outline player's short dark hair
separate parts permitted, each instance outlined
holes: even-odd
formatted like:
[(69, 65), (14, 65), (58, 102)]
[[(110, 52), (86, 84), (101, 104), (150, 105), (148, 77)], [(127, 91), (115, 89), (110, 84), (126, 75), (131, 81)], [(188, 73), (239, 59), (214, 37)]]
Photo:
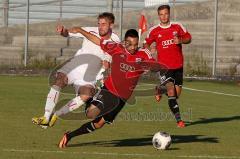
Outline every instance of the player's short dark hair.
[(133, 29), (131, 29), (127, 30), (127, 32), (125, 34), (125, 39), (129, 37), (138, 38), (139, 38), (139, 36), (137, 30)]
[(110, 23), (114, 24), (115, 18), (114, 14), (109, 12), (104, 12), (100, 14), (99, 14), (97, 19), (100, 20), (98, 19), (103, 19), (104, 18), (108, 19)]
[(170, 6), (168, 5), (160, 5), (157, 10), (159, 14), (159, 10), (160, 11), (164, 9), (167, 9), (170, 13)]

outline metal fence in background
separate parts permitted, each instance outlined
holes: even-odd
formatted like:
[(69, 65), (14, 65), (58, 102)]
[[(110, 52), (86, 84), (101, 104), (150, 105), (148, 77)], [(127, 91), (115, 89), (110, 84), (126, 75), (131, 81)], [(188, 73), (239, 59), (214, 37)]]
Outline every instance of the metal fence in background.
[[(139, 14), (144, 9), (148, 23), (148, 27), (159, 23), (156, 10), (157, 6), (163, 3), (169, 3), (172, 8), (171, 12), (173, 15), (172, 19), (181, 22), (189, 31), (192, 35), (193, 39), (191, 44), (183, 46), (185, 59), (185, 75), (190, 76), (205, 76), (212, 77), (219, 76), (240, 77), (240, 50), (237, 46), (240, 40), (240, 2), (236, 0), (170, 0), (81, 0), (0, 0), (0, 25), (3, 26), (0, 30), (4, 32), (0, 36), (0, 66), (10, 65), (11, 66), (27, 64), (27, 58), (42, 63), (37, 59), (42, 59), (50, 57), (57, 57), (61, 51), (61, 59), (65, 60), (64, 56), (68, 57), (73, 55), (79, 45), (77, 41), (71, 41), (70, 46), (63, 50), (67, 42), (53, 34), (56, 21), (63, 21), (67, 24), (76, 24), (69, 19), (75, 18), (93, 16), (105, 11), (114, 11), (118, 27), (115, 29), (119, 35), (127, 29), (132, 28), (138, 28)], [(39, 25), (31, 25), (30, 28), (26, 28), (27, 18), (27, 2), (29, 2), (29, 24), (39, 23)], [(32, 30), (39, 30), (40, 27), (44, 28), (41, 33), (37, 33)], [(32, 31), (28, 34), (24, 31), (28, 29)], [(89, 20), (89, 24), (93, 25), (95, 24)], [(67, 18), (69, 21), (65, 22)]]
[[(73, 18), (87, 16), (95, 15), (101, 12), (106, 11), (119, 11), (122, 0), (65, 0), (29, 0), (30, 12), (30, 23), (53, 21), (60, 18)], [(4, 26), (18, 24), (24, 24), (26, 17), (26, 9), (28, 0), (0, 0), (1, 26)], [(132, 10), (141, 9), (145, 7), (149, 7), (165, 3), (170, 3), (171, 5), (174, 1), (177, 4), (181, 4), (193, 2), (198, 0), (123, 0), (123, 9), (124, 11), (128, 10)], [(201, 0), (199, 1), (205, 1)]]
[[(112, 0), (55, 0), (29, 0), (30, 12), (30, 23), (40, 22), (53, 21), (59, 18), (63, 18), (64, 19), (95, 15), (99, 13), (104, 11), (111, 10), (111, 2), (114, 11), (119, 8), (121, 0), (114, 0), (112, 3)], [(26, 14), (27, 0), (21, 1), (23, 0), (2, 0), (0, 9), (7, 8), (9, 14), (8, 19), (5, 15), (5, 17), (8, 21), (9, 25), (20, 24), (25, 23)], [(144, 7), (144, 0), (125, 0), (124, 5), (124, 10), (140, 9)], [(9, 5), (6, 5), (8, 1)]]

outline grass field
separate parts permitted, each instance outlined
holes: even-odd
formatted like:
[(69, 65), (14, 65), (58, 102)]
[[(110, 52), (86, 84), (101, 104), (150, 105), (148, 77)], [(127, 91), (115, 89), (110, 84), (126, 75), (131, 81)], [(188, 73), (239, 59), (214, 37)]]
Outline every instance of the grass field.
[[(0, 123), (1, 127), (0, 134), (0, 158), (42, 159), (47, 158), (56, 159), (69, 158), (73, 159), (78, 158), (98, 158), (96, 159), (105, 158), (145, 158), (149, 159), (158, 158), (164, 159), (179, 158), (215, 158), (240, 159), (240, 93), (240, 87), (232, 83), (228, 83), (189, 81), (185, 81), (184, 86), (188, 88), (193, 88), (197, 90), (184, 89), (180, 101), (181, 111), (185, 119), (190, 124), (184, 129), (177, 128), (174, 120), (169, 115), (166, 97), (159, 103), (155, 102), (153, 97), (145, 97), (137, 98), (136, 105), (127, 105), (117, 119), (113, 125), (107, 125), (102, 129), (91, 134), (78, 137), (71, 141), (68, 148), (62, 150), (57, 147), (57, 143), (66, 130), (72, 130), (80, 126), (85, 121), (73, 120), (59, 120), (56, 125), (52, 128), (44, 130), (31, 123), (31, 117), (42, 115), (46, 97), (48, 90), (48, 79), (45, 77), (30, 77), (0, 76)], [(164, 151), (156, 150), (152, 147), (151, 141), (153, 134), (158, 131), (166, 131), (172, 135), (173, 142), (169, 150)], [(151, 86), (142, 84), (140, 87), (145, 88)], [(199, 90), (211, 91), (210, 92), (198, 91)], [(217, 92), (221, 92), (226, 94), (217, 94)]]

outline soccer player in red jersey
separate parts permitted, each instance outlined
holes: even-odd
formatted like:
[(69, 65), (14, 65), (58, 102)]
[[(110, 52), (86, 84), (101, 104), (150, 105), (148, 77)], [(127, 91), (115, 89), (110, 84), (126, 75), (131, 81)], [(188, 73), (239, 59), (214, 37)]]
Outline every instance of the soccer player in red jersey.
[[(168, 96), (168, 104), (177, 121), (178, 127), (185, 127), (185, 123), (181, 119), (179, 107), (177, 100), (181, 93), (183, 80), (183, 61), (182, 44), (189, 44), (191, 41), (191, 36), (189, 32), (179, 23), (174, 22), (170, 22), (170, 5), (162, 5), (157, 9), (158, 13), (160, 24), (157, 25), (151, 28), (146, 38), (144, 47), (149, 49), (152, 43), (155, 42), (157, 51), (157, 61), (164, 65), (168, 68), (168, 72), (164, 74), (160, 74), (160, 83), (162, 83), (161, 87), (159, 87), (157, 96), (156, 94), (156, 99), (160, 102), (161, 94), (165, 90)], [(167, 86), (170, 82), (175, 84), (172, 86)]]
[(91, 41), (96, 44), (101, 46), (102, 50), (112, 56), (112, 60), (111, 73), (104, 82), (104, 85), (101, 89), (93, 98), (91, 102), (90, 106), (86, 107), (86, 116), (93, 120), (84, 124), (79, 128), (71, 132), (65, 133), (59, 144), (59, 148), (63, 148), (67, 146), (68, 141), (72, 138), (76, 136), (86, 134), (91, 132), (104, 126), (105, 123), (112, 123), (117, 115), (121, 110), (132, 93), (137, 84), (139, 78), (142, 73), (149, 67), (157, 69), (158, 65), (156, 61), (154, 65), (154, 60), (150, 53), (147, 49), (138, 49), (138, 41), (139, 39), (137, 30), (132, 29), (128, 30), (125, 35), (125, 39), (123, 44), (114, 42), (110, 42), (99, 38), (90, 33), (87, 32), (80, 28), (73, 28), (72, 32), (79, 32)]

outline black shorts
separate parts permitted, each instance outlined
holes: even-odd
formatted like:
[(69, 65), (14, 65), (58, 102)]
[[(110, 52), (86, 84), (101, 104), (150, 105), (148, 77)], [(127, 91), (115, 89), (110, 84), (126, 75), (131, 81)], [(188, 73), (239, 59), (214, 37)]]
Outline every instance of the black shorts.
[(111, 124), (114, 120), (123, 107), (125, 105), (126, 101), (119, 97), (113, 94), (104, 86), (98, 92), (86, 106), (86, 110), (92, 104), (98, 107), (101, 111), (101, 112), (97, 118), (94, 120), (97, 120), (103, 117), (106, 123), (107, 123)]
[(166, 72), (163, 74), (159, 73), (160, 78), (160, 82), (162, 83), (165, 81), (163, 80), (167, 80), (169, 79), (173, 81), (175, 85), (179, 86), (181, 87), (183, 83), (183, 68), (178, 68), (180, 69), (171, 69)]

